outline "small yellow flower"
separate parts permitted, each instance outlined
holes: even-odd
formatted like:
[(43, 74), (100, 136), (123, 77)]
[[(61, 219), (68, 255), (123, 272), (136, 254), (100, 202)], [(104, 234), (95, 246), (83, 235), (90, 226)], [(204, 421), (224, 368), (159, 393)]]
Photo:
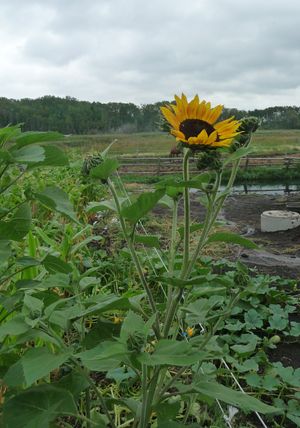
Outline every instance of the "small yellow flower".
[(114, 316), (113, 318), (113, 322), (114, 324), (118, 324), (122, 323), (123, 319), (122, 317)]
[(195, 331), (194, 327), (188, 327), (186, 330), (186, 332), (188, 336), (188, 337), (192, 337), (195, 333)]
[(240, 133), (237, 131), (240, 125), (239, 121), (233, 119), (233, 117), (219, 122), (217, 121), (221, 114), (223, 109), (223, 105), (218, 105), (212, 109), (210, 102), (200, 101), (197, 94), (189, 103), (184, 93), (181, 98), (175, 95), (176, 104), (171, 104), (161, 108), (161, 112), (172, 127), (171, 134), (175, 136), (177, 140), (182, 142), (192, 149), (214, 148), (230, 146), (234, 137)]

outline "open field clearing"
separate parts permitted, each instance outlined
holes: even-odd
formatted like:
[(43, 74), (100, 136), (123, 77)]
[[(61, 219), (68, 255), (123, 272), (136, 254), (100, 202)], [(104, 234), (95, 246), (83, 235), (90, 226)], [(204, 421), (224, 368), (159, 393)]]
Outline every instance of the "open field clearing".
[[(111, 153), (119, 155), (146, 156), (153, 156), (155, 155), (168, 156), (172, 147), (176, 144), (173, 137), (166, 133), (140, 133), (138, 134), (115, 134), (93, 135), (77, 135), (67, 136), (63, 142), (64, 146), (72, 151), (74, 155), (82, 155), (87, 153), (101, 151), (115, 139), (119, 140), (112, 147)], [(274, 131), (258, 131), (254, 134), (252, 145), (255, 156), (286, 155), (284, 154), (300, 153), (300, 130), (276, 130)]]

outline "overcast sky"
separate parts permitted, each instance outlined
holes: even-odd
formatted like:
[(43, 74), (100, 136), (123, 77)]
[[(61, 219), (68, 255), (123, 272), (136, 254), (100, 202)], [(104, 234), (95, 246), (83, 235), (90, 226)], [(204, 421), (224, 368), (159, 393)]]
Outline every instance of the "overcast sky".
[(1, 59), (0, 74), (1, 96), (12, 98), (37, 97), (45, 95), (70, 96), (83, 100), (106, 102), (113, 101), (132, 102), (140, 104), (172, 99), (174, 93), (184, 92), (190, 97), (197, 93), (203, 98), (228, 106), (248, 109), (265, 107), (273, 105), (300, 105), (300, 0), (0, 0), (0, 39)]

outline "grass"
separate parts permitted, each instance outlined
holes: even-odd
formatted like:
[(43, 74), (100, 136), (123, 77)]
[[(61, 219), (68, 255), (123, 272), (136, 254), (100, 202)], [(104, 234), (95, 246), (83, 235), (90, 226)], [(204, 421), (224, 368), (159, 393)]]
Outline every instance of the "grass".
[[(176, 143), (173, 137), (166, 133), (137, 133), (135, 134), (121, 134), (75, 135), (66, 137), (63, 144), (70, 158), (74, 159), (76, 164), (82, 163), (82, 159), (89, 153), (95, 153), (104, 150), (115, 138), (118, 141), (111, 147), (111, 153), (120, 156), (168, 156), (170, 150)], [(283, 156), (289, 154), (296, 154), (300, 153), (300, 130), (263, 130), (254, 134), (252, 143), (254, 150), (252, 155), (256, 157), (263, 156)], [(236, 184), (243, 183), (254, 183), (263, 182), (282, 183), (300, 180), (300, 166), (295, 165), (288, 170), (283, 166), (254, 167), (252, 166), (245, 170), (241, 168), (238, 173), (236, 180)], [(155, 175), (138, 175), (138, 173), (133, 175), (123, 176), (124, 181), (128, 183), (132, 182), (150, 184), (155, 183), (162, 178)], [(224, 179), (227, 178), (225, 172)]]
[[(171, 148), (176, 144), (175, 139), (170, 135), (166, 133), (157, 132), (155, 133), (115, 134), (83, 135), (73, 135), (65, 138), (63, 144), (66, 149), (71, 152), (75, 157), (102, 150), (115, 139), (117, 139), (110, 152), (117, 155), (148, 156), (155, 155), (168, 156)], [(255, 133), (253, 137), (253, 145), (255, 156), (268, 156), (300, 153), (300, 130), (276, 130), (266, 131), (262, 130)]]
[[(242, 168), (238, 171), (235, 184), (244, 184), (249, 183), (253, 184), (258, 183), (263, 183), (281, 184), (300, 182), (300, 166), (291, 168), (287, 171), (285, 167), (279, 166), (272, 166), (264, 167), (249, 167), (246, 171)], [(123, 182), (130, 183), (153, 184), (158, 182), (164, 177), (155, 175), (144, 175), (133, 174), (129, 175), (122, 175)], [(226, 183), (229, 177), (229, 170), (224, 172), (222, 179), (222, 184)], [(182, 178), (178, 173), (173, 175), (169, 175), (168, 178)]]

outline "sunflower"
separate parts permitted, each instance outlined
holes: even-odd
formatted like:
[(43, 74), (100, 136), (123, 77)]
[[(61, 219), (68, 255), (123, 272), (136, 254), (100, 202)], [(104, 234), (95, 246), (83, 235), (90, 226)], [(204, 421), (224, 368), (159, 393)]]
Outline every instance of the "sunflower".
[(162, 114), (172, 127), (171, 134), (175, 136), (177, 140), (183, 142), (186, 146), (195, 149), (226, 147), (230, 146), (234, 137), (239, 134), (238, 130), (240, 123), (232, 117), (222, 121), (218, 122), (217, 121), (221, 114), (223, 109), (223, 105), (218, 105), (212, 109), (210, 102), (200, 101), (197, 94), (192, 101), (188, 102), (186, 97), (183, 93), (181, 98), (175, 95), (175, 99), (176, 103), (161, 108)]

